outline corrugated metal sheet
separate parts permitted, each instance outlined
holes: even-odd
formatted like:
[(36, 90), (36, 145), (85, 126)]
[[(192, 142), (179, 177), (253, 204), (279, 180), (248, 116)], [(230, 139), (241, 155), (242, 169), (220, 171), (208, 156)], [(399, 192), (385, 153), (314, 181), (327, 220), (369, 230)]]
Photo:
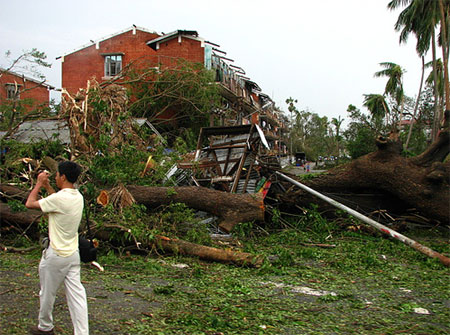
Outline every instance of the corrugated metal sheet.
[(66, 122), (58, 120), (36, 120), (32, 121), (27, 121), (21, 124), (17, 130), (9, 137), (23, 143), (37, 142), (41, 140), (54, 140), (59, 139), (60, 142), (64, 144), (70, 144), (70, 132)]

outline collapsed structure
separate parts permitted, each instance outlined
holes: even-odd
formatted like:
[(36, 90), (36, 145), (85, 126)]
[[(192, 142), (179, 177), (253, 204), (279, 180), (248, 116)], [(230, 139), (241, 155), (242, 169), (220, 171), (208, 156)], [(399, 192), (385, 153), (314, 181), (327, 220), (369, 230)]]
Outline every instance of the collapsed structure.
[(184, 160), (172, 168), (167, 175), (166, 179), (173, 177), (177, 185), (192, 185), (208, 187), (232, 193), (254, 193), (258, 191), (264, 186), (266, 179), (261, 173), (261, 161), (267, 155), (261, 154), (269, 148), (268, 143), (261, 128), (257, 125), (242, 125), (227, 127), (210, 127), (201, 129), (194, 157), (190, 155), (186, 156)]

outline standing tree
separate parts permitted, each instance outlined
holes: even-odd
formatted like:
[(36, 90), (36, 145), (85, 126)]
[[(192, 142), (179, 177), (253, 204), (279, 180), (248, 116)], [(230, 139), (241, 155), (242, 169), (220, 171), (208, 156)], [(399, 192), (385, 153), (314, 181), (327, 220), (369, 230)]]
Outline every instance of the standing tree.
[[(384, 66), (384, 70), (379, 71), (374, 74), (375, 77), (388, 77), (388, 80), (386, 84), (384, 94), (392, 97), (400, 108), (401, 113), (403, 113), (404, 104), (404, 93), (402, 79), (405, 71), (398, 65), (394, 63), (389, 62), (379, 63), (383, 68)], [(396, 120), (393, 114), (391, 118), (391, 126), (394, 127)]]
[(425, 68), (432, 68), (432, 70), (428, 76), (425, 80), (426, 85), (434, 89), (435, 95), (435, 101), (437, 97), (437, 103), (434, 104), (438, 106), (443, 106), (445, 97), (444, 96), (445, 89), (444, 78), (444, 73), (442, 60), (440, 58), (436, 60), (435, 64), (432, 62), (425, 64)]
[[(443, 54), (444, 64), (445, 91), (446, 93), (446, 108), (449, 109), (448, 97), (450, 94), (448, 74), (448, 22), (450, 14), (450, 1), (446, 0), (393, 0), (388, 3), (388, 8), (393, 10), (401, 6), (407, 6), (400, 14), (395, 27), (396, 31), (401, 31), (400, 38), (400, 42), (405, 42), (412, 31), (417, 37), (417, 43), (416, 50), (421, 57), (428, 51), (431, 43), (433, 62), (433, 74), (435, 82), (437, 82), (437, 67), (436, 50), (435, 31), (436, 25), (440, 24), (440, 40)], [(436, 139), (438, 132), (439, 124), (443, 117), (442, 109), (439, 105), (438, 90), (437, 85), (435, 85), (435, 116), (433, 124), (432, 138)]]
[(294, 98), (290, 97), (285, 101), (288, 106), (288, 109), (290, 113), (290, 125), (291, 123), (290, 132), (290, 162), (292, 162), (293, 152), (293, 136), (294, 138), (293, 131), (293, 127), (294, 125), (293, 120), (293, 116), (298, 110), (295, 105), (297, 103), (297, 99), (292, 99)]
[[(424, 57), (429, 49), (430, 41), (430, 36), (432, 29), (430, 22), (430, 18), (425, 14), (429, 6), (426, 2), (423, 1), (419, 2), (412, 2), (409, 7), (400, 14), (395, 26), (395, 31), (401, 31), (399, 43), (406, 43), (408, 36), (412, 33), (414, 33), (417, 39), (416, 50), (422, 61), (422, 71), (418, 94), (411, 121), (405, 146), (405, 150), (407, 150), (409, 145), (413, 126), (416, 120), (417, 110), (422, 90), (425, 69), (424, 62)], [(388, 4), (388, 8), (393, 9), (398, 5), (398, 1), (394, 0)]]
[(422, 67), (421, 78), (420, 82), (419, 91), (414, 108), (413, 114), (410, 122), (408, 132), (407, 139), (405, 144), (404, 149), (407, 150), (409, 145), (412, 133), (413, 126), (416, 121), (416, 116), (420, 98), (422, 92), (422, 88), (424, 79), (425, 66), (424, 61), (424, 56), (421, 57), (422, 63)]
[(42, 74), (41, 69), (43, 67), (50, 68), (51, 64), (46, 62), (47, 57), (45, 53), (33, 48), (33, 49), (25, 51), (19, 56), (13, 59), (11, 58), (12, 54), (10, 50), (5, 53), (5, 57), (10, 63), (6, 69), (0, 69), (0, 77), (5, 73), (9, 71), (16, 71), (45, 81), (45, 76)]
[(337, 162), (339, 162), (340, 150), (340, 138), (341, 140), (340, 133), (340, 128), (344, 119), (341, 118), (341, 116), (338, 116), (338, 118), (333, 118), (331, 122), (335, 127), (336, 129), (336, 138), (337, 156)]
[(363, 106), (364, 106), (368, 109), (374, 119), (375, 118), (382, 119), (386, 117), (386, 125), (390, 124), (388, 123), (390, 111), (384, 96), (379, 94), (364, 94), (364, 99)]
[(306, 110), (301, 111), (295, 110), (295, 120), (292, 131), (293, 137), (293, 143), (292, 147), (297, 151), (301, 151), (305, 153), (307, 158), (312, 160), (317, 158), (319, 156), (327, 156), (332, 154), (332, 144), (331, 138), (328, 133), (329, 125), (327, 117), (321, 117), (317, 114)]
[(363, 113), (353, 105), (349, 105), (346, 112), (349, 114), (350, 122), (347, 128), (343, 133), (343, 135), (346, 140), (346, 149), (351, 157), (355, 159), (376, 150), (375, 142), (374, 139), (378, 133), (380, 133), (383, 128), (382, 120), (383, 113), (381, 116), (373, 115), (370, 117)]
[(441, 27), (441, 32), (440, 37), (443, 57), (444, 67), (444, 72), (445, 94), (445, 105), (447, 110), (450, 110), (450, 94), (449, 71), (448, 67), (449, 47), (449, 38), (448, 33), (449, 33), (448, 29), (450, 18), (450, 0), (439, 0), (439, 8)]

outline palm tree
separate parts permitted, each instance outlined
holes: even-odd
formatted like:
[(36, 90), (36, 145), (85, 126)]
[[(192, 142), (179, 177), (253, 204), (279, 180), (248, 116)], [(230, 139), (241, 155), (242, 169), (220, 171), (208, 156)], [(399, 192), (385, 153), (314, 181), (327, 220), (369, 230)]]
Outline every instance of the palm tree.
[(365, 98), (363, 104), (370, 112), (374, 118), (381, 118), (385, 116), (386, 116), (386, 124), (390, 123), (388, 118), (390, 113), (390, 112), (389, 108), (386, 103), (385, 98), (383, 95), (377, 94), (365, 94), (364, 96)]
[(388, 77), (388, 80), (386, 84), (384, 93), (391, 96), (397, 103), (398, 106), (401, 106), (401, 112), (403, 112), (404, 93), (402, 79), (403, 81), (403, 75), (405, 71), (398, 65), (394, 63), (388, 62), (384, 62), (379, 64), (385, 69), (380, 71), (379, 71), (374, 74), (375, 77)]
[(342, 116), (338, 116), (338, 118), (332, 118), (331, 124), (332, 123), (336, 128), (336, 134), (337, 152), (337, 163), (339, 163), (340, 149), (340, 129), (341, 125), (344, 120), (340, 117)]
[(295, 105), (298, 102), (297, 99), (293, 99), (292, 96), (285, 101), (288, 106), (288, 109), (291, 115), (291, 118), (290, 122), (291, 126), (289, 137), (290, 135), (290, 153), (289, 162), (292, 163), (293, 151), (293, 114), (298, 111)]
[(445, 95), (445, 105), (447, 110), (450, 110), (450, 88), (449, 77), (448, 60), (449, 44), (447, 32), (448, 26), (448, 22), (450, 15), (450, 0), (439, 0), (439, 11), (441, 19), (441, 35), (440, 33), (443, 57), (444, 67), (444, 73)]
[[(405, 43), (411, 33), (414, 33), (417, 39), (416, 50), (418, 54), (422, 59), (422, 72), (418, 95), (417, 96), (413, 113), (413, 117), (409, 126), (408, 134), (405, 146), (405, 150), (407, 150), (412, 132), (412, 128), (416, 117), (419, 102), (422, 91), (424, 72), (424, 57), (430, 46), (430, 37), (432, 33), (434, 36), (434, 25), (430, 19), (432, 16), (428, 15), (432, 5), (429, 1), (416, 1), (411, 2), (407, 8), (401, 12), (395, 25), (395, 30), (400, 31), (400, 43)], [(388, 4), (388, 9), (395, 9), (400, 5), (400, 1), (394, 0)], [(401, 1), (405, 4), (409, 1)], [(436, 107), (436, 112), (438, 109), (436, 105)]]
[[(445, 86), (444, 83), (444, 76), (443, 63), (441, 59), (440, 58), (436, 60), (436, 64), (435, 68), (436, 68), (437, 81), (434, 77), (434, 72), (432, 71), (425, 80), (425, 82), (428, 86), (432, 87), (436, 81), (436, 86), (439, 99), (441, 101), (441, 105), (443, 103)], [(425, 64), (425, 68), (433, 68), (433, 62), (429, 62)]]
[(421, 57), (422, 62), (422, 66), (421, 79), (420, 83), (418, 96), (417, 96), (415, 104), (412, 118), (409, 127), (407, 138), (404, 149), (407, 150), (408, 148), (412, 132), (413, 124), (415, 123), (418, 106), (422, 90), (425, 69), (424, 56)]
[[(437, 80), (436, 68), (435, 29), (436, 25), (441, 23), (441, 36), (440, 40), (444, 57), (444, 72), (446, 75), (446, 108), (450, 109), (449, 98), (450, 93), (448, 83), (448, 43), (447, 32), (448, 21), (450, 14), (450, 0), (392, 0), (388, 5), (389, 9), (393, 10), (401, 6), (407, 6), (399, 15), (395, 28), (397, 31), (401, 31), (400, 38), (400, 42), (406, 42), (410, 33), (414, 33), (417, 38), (416, 50), (421, 57), (425, 55), (429, 49), (431, 40), (433, 62), (434, 66), (434, 79)], [(433, 130), (433, 139), (437, 134), (437, 126), (439, 123), (441, 114), (438, 102), (438, 91), (435, 84), (435, 118)]]

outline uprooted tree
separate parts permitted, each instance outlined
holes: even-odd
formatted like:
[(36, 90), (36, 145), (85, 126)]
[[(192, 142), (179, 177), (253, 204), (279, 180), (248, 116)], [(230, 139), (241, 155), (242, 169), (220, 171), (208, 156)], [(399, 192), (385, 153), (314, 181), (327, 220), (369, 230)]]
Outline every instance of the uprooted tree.
[[(369, 199), (368, 206), (372, 208), (384, 208), (399, 212), (410, 209), (414, 209), (427, 219), (436, 221), (444, 225), (448, 225), (450, 221), (450, 195), (449, 191), (450, 175), (450, 161), (445, 161), (450, 151), (449, 113), (447, 109), (442, 129), (436, 141), (431, 144), (426, 151), (417, 157), (406, 158), (401, 155), (402, 145), (398, 138), (396, 133), (392, 133), (388, 138), (380, 137), (376, 140), (378, 150), (361, 157), (347, 164), (339, 166), (318, 177), (304, 182), (304, 184), (318, 191), (325, 192), (331, 195), (337, 195), (339, 199), (345, 198), (352, 203), (354, 208), (355, 201), (361, 201), (361, 195), (378, 195)], [(305, 205), (311, 203), (322, 203), (305, 192), (296, 188), (292, 188), (287, 192), (279, 195), (280, 202), (285, 206), (292, 208), (296, 205)], [(369, 197), (365, 197), (367, 201)]]

